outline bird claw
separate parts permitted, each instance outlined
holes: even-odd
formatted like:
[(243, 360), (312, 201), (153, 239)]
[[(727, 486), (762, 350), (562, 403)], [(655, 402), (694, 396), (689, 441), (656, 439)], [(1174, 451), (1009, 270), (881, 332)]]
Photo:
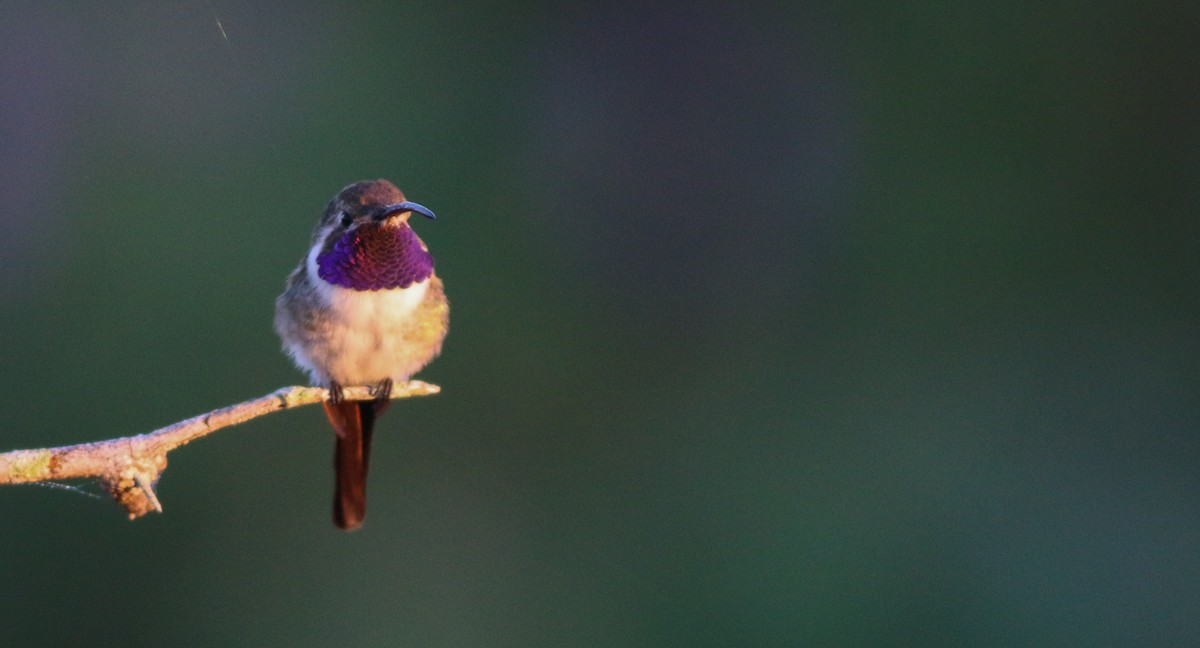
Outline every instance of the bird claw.
[[(388, 378), (375, 385), (367, 385), (368, 391), (375, 401), (377, 409), (385, 408), (390, 401), (394, 383), (392, 379)], [(336, 382), (331, 382), (328, 387), (329, 396), (327, 400), (330, 404), (337, 405), (345, 402), (344, 390), (343, 386)]]
[(329, 393), (328, 402), (334, 405), (340, 405), (344, 400), (344, 396), (342, 386), (336, 382), (331, 382), (328, 388)]
[(373, 386), (370, 389), (372, 396), (378, 401), (390, 400), (391, 394), (393, 387), (393, 379), (388, 378)]
[(391, 395), (393, 387), (393, 380), (388, 378), (375, 385), (372, 389), (372, 394), (374, 397), (374, 410), (376, 416), (382, 415), (391, 404)]

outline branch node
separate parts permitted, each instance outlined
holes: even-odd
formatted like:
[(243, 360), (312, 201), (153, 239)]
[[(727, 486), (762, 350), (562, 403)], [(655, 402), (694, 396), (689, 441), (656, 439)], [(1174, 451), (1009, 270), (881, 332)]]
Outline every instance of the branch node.
[(162, 506), (153, 488), (167, 463), (166, 455), (161, 453), (148, 456), (140, 455), (132, 455), (124, 458), (124, 466), (115, 473), (115, 478), (109, 477), (104, 480), (111, 495), (128, 513), (131, 520), (153, 512), (162, 512)]
[(137, 484), (144, 494), (155, 511), (161, 513), (163, 509), (159, 500), (150, 482), (147, 480), (145, 475), (138, 475), (135, 480)]

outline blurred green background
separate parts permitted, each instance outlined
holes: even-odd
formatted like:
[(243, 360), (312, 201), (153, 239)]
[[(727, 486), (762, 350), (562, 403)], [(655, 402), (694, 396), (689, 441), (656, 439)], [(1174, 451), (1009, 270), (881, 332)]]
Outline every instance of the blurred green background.
[(444, 386), (440, 396), (397, 403), (377, 434), (366, 528), (352, 535), (330, 523), (332, 435), (318, 407), (271, 415), (176, 451), (158, 489), (167, 512), (130, 523), (114, 504), (35, 485), (0, 488), (0, 634), (5, 645), (788, 646), (1195, 645), (1200, 642), (1200, 248), (1200, 6), (1193, 3), (936, 3), (651, 7), (643, 3), (358, 4), (181, 2), (5, 3), (0, 12), (0, 398), (2, 450), (131, 435), (300, 381), (271, 331), (272, 306), (327, 200), (352, 180), (387, 177), (441, 216), (419, 226), (453, 302), (445, 354), (420, 376)]

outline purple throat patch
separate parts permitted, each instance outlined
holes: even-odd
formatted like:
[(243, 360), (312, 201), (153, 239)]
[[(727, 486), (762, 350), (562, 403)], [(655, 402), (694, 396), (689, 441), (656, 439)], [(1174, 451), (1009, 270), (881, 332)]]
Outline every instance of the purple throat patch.
[(329, 251), (319, 255), (317, 259), (318, 275), (328, 283), (359, 291), (369, 291), (406, 288), (429, 277), (433, 271), (433, 257), (424, 249), (415, 233), (406, 223), (398, 227), (386, 227), (375, 225), (365, 225), (344, 234)]

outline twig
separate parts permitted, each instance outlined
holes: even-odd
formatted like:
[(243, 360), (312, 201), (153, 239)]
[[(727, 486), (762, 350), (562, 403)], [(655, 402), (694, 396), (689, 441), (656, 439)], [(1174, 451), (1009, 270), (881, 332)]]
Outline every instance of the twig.
[[(75, 445), (0, 453), (0, 484), (15, 484), (79, 478), (99, 479), (114, 497), (128, 512), (131, 519), (163, 509), (152, 488), (167, 465), (166, 453), (222, 428), (239, 424), (269, 413), (325, 401), (329, 396), (325, 388), (293, 386), (279, 389), (263, 397), (218, 409), (165, 427), (146, 434)], [(437, 394), (440, 390), (439, 386), (419, 381), (395, 384), (391, 391), (391, 399)], [(347, 400), (372, 400), (374, 396), (370, 387), (345, 387), (342, 396)]]

